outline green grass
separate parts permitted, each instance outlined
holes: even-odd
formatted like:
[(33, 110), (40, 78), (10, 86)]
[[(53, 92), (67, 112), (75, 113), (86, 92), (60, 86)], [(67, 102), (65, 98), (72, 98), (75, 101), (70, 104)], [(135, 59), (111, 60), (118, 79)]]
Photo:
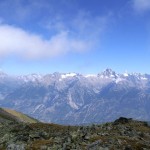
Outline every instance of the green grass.
[(8, 120), (15, 121), (23, 122), (28, 123), (36, 123), (39, 121), (37, 120), (32, 118), (26, 115), (16, 111), (5, 108), (0, 108), (0, 117)]

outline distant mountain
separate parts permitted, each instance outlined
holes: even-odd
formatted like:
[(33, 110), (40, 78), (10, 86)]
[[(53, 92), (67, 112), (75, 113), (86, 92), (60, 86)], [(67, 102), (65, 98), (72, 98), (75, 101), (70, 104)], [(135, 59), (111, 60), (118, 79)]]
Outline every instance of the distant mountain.
[(106, 69), (106, 70), (96, 75), (95, 74), (85, 75), (80, 74), (76, 73), (60, 73), (56, 72), (52, 74), (42, 75), (35, 74), (13, 77), (15, 76), (10, 76), (4, 73), (0, 73), (0, 107), (4, 107), (11, 108), (29, 115), (38, 119), (42, 121), (63, 124), (82, 124), (106, 122), (114, 120), (119, 117), (123, 116), (140, 120), (150, 121), (150, 75), (146, 74), (134, 73), (129, 73), (119, 74), (114, 71), (110, 69)]

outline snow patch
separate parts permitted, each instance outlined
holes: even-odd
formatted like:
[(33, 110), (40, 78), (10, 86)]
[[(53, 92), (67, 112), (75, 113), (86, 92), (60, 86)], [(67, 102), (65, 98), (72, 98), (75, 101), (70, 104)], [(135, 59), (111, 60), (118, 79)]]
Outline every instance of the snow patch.
[(147, 78), (143, 77), (140, 78), (143, 80), (149, 80)]
[(93, 74), (88, 74), (83, 77), (89, 78), (87, 77), (97, 77), (97, 75)]
[(114, 75), (110, 75), (110, 77), (114, 78), (115, 76)]
[(30, 82), (30, 81), (34, 82), (38, 80), (41, 80), (43, 76), (39, 74), (30, 74), (28, 75), (24, 75), (17, 77), (20, 79), (25, 81), (23, 82)]
[(59, 81), (62, 81), (62, 79), (59, 79)]
[(118, 78), (114, 81), (117, 83), (121, 82), (123, 79), (119, 78)]
[(122, 74), (126, 77), (130, 76), (127, 74), (129, 73), (127, 73)]
[(72, 77), (76, 76), (76, 73), (70, 73), (66, 74), (62, 74), (61, 77), (63, 79), (70, 77)]
[(70, 106), (74, 109), (80, 109), (78, 107), (72, 99), (70, 92), (68, 95), (68, 102)]
[(43, 106), (45, 105), (41, 104), (37, 106), (36, 107), (33, 111), (34, 114), (38, 109), (45, 107)]

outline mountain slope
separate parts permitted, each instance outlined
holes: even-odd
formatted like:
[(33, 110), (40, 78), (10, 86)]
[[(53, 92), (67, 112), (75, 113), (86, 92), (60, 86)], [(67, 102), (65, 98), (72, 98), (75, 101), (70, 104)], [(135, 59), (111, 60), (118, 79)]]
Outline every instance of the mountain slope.
[(35, 119), (23, 114), (16, 111), (4, 108), (0, 108), (0, 122), (2, 122), (2, 123), (6, 121), (6, 122), (9, 121), (21, 122), (28, 123), (35, 123), (39, 122)]
[(106, 70), (96, 75), (85, 75), (74, 73), (56, 73), (44, 75), (40, 75), (34, 74), (24, 76), (12, 77), (8, 75), (3, 74), (2, 77), (0, 75), (0, 106), (10, 108), (24, 113), (29, 115), (42, 121), (63, 124), (84, 124), (100, 122), (105, 122), (112, 121), (121, 116), (123, 116), (140, 120), (145, 120), (150, 121), (150, 75), (146, 74), (133, 73), (127, 74), (128, 73), (120, 74), (116, 73), (110, 69), (106, 69)]

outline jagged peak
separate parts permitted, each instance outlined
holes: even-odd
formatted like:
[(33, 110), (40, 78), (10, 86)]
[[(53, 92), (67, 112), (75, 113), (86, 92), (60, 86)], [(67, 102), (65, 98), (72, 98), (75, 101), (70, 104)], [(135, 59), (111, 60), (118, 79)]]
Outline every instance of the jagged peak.
[(117, 75), (116, 72), (109, 68), (106, 68), (104, 71), (98, 74), (98, 77), (102, 77), (103, 79), (103, 77), (110, 78), (117, 78), (118, 77), (118, 73)]

